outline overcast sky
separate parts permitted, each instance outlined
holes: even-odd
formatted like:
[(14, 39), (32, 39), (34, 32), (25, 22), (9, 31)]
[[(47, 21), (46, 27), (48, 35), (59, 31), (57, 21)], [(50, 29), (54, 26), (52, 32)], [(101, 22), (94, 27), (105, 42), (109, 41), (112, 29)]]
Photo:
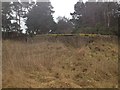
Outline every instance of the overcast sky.
[(54, 8), (53, 10), (55, 11), (54, 16), (54, 18), (57, 18), (59, 16), (64, 16), (70, 18), (71, 18), (70, 13), (70, 12), (74, 12), (74, 5), (80, 0), (50, 0), (51, 3)]

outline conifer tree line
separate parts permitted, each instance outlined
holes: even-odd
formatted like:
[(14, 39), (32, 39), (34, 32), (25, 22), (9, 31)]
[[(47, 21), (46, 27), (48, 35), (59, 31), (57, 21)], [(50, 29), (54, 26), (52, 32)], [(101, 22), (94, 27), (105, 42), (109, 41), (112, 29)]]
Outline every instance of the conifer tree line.
[(72, 13), (71, 14), (73, 18), (70, 20), (75, 23), (76, 30), (74, 30), (74, 33), (79, 33), (77, 32), (86, 33), (90, 33), (105, 34), (117, 34), (118, 32), (118, 24), (119, 12), (120, 14), (119, 9), (119, 4), (116, 2), (89, 2), (84, 3), (82, 2), (77, 2), (77, 4), (75, 4), (75, 11)]
[[(54, 8), (51, 4), (51, 2), (30, 2), (32, 3), (26, 2), (2, 2), (2, 32), (7, 34), (11, 32), (17, 33), (17, 35), (22, 34), (24, 31), (26, 35), (30, 35), (31, 36), (39, 34), (51, 34), (49, 33), (56, 34), (61, 34), (83, 33), (96, 34), (100, 34), (117, 35), (118, 33), (118, 20), (120, 13), (120, 7), (119, 3), (115, 2), (87, 2), (85, 3), (81, 2), (77, 2), (74, 6), (74, 12), (70, 12), (70, 14), (72, 17), (73, 18), (69, 19), (65, 17), (59, 17), (57, 18), (57, 22), (55, 22), (53, 15), (56, 12), (52, 10)], [(24, 26), (23, 24), (24, 22)]]

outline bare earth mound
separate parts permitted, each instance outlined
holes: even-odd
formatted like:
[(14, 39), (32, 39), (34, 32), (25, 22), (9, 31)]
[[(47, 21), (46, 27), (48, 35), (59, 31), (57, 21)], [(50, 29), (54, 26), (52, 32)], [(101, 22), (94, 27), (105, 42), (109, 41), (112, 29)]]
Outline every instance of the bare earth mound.
[(111, 87), (117, 88), (118, 86), (118, 49), (117, 38), (111, 37), (95, 37), (91, 38), (86, 36), (86, 37), (62, 37), (63, 36), (56, 37), (52, 36), (52, 37), (47, 36), (49, 37), (35, 37), (32, 41), (27, 43), (19, 41), (7, 40), (3, 40), (2, 58), (3, 64), (3, 88), (11, 87), (13, 88), (17, 87), (18, 88), (25, 88), (23, 87), (30, 88), (28, 87), (35, 88), (40, 88), (51, 87), (60, 88), (58, 87), (73, 88), (113, 88)]

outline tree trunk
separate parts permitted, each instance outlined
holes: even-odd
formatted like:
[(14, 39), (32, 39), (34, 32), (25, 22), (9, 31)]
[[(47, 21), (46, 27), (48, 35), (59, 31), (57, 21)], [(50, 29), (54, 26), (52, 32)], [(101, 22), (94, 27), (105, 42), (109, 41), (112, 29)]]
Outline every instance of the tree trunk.
[(110, 25), (110, 20), (109, 11), (107, 14), (107, 21), (108, 19), (107, 24), (108, 29)]

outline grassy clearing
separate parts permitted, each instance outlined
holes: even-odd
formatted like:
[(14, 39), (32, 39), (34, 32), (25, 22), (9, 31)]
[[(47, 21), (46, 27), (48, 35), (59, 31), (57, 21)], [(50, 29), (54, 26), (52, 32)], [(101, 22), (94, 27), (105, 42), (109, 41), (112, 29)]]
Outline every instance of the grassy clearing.
[[(67, 42), (62, 42), (67, 40), (63, 38), (61, 38), (66, 40), (59, 41), (61, 40), (58, 40), (53, 42), (48, 40), (49, 39), (44, 39), (44, 37), (42, 37), (42, 41), (40, 38), (39, 42), (35, 43), (26, 43), (17, 41), (7, 40), (3, 40), (2, 56), (3, 58), (3, 87), (18, 87), (16, 88), (25, 87), (41, 87), (62, 87), (71, 88), (69, 87), (78, 88), (91, 88), (89, 87), (96, 88), (102, 88), (117, 87), (118, 82), (117, 84), (118, 76), (117, 78), (118, 68), (118, 47), (116, 41), (118, 40), (112, 40), (114, 41), (109, 40), (105, 41), (104, 39), (93, 39), (93, 41), (86, 44), (85, 43), (81, 44), (77, 48), (73, 46), (74, 44)], [(69, 39), (72, 40), (72, 38)]]
[[(112, 35), (100, 34), (87, 34), (82, 33), (78, 34), (45, 34), (41, 36), (81, 36), (86, 37), (84, 36), (91, 37), (96, 37), (100, 36), (105, 37), (106, 35), (106, 37), (110, 36), (114, 36), (116, 35)], [(39, 36), (39, 35), (38, 34), (38, 36)]]

